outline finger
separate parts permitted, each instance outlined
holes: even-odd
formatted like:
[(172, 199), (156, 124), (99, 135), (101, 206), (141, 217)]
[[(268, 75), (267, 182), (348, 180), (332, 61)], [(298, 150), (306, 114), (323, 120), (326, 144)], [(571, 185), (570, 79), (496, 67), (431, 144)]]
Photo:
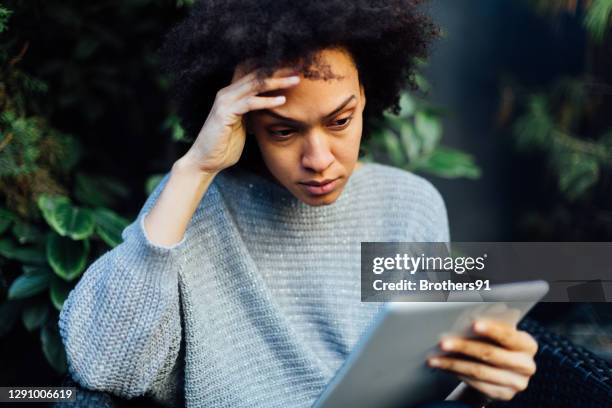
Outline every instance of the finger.
[(242, 115), (250, 111), (262, 109), (267, 109), (271, 108), (276, 107), (285, 103), (286, 97), (282, 95), (280, 96), (263, 97), (259, 96), (250, 96), (243, 98), (236, 104), (235, 113), (239, 115)]
[(253, 60), (249, 59), (250, 60), (243, 61), (235, 67), (231, 83), (237, 82), (247, 76), (253, 76), (258, 72), (260, 68), (256, 67)]
[(493, 367), (477, 362), (468, 361), (461, 359), (442, 356), (428, 359), (429, 366), (446, 370), (478, 380), (487, 382), (498, 385), (510, 387), (518, 391), (522, 391), (526, 388), (528, 381), (527, 377), (511, 371)]
[(509, 400), (513, 398), (516, 394), (516, 390), (509, 387), (501, 386), (463, 376), (458, 376), (461, 380), (470, 386), (476, 389), (487, 396), (493, 399), (504, 400)]
[(300, 76), (286, 76), (282, 77), (270, 77), (259, 80), (255, 78), (237, 87), (235, 93), (240, 97), (248, 95), (255, 95), (266, 92), (287, 88), (296, 85), (300, 80)]
[(534, 374), (536, 370), (536, 364), (531, 356), (524, 352), (511, 351), (503, 348), (480, 341), (456, 337), (450, 337), (442, 340), (439, 347), (444, 351), (459, 353), (472, 357), (494, 366), (511, 369), (521, 374), (530, 376)]
[(473, 326), (474, 332), (481, 336), (486, 336), (507, 349), (524, 351), (533, 356), (537, 353), (538, 347), (537, 341), (527, 332), (518, 330), (512, 325), (503, 322), (492, 320), (477, 320)]
[(231, 86), (239, 86), (256, 78), (257, 72), (257, 70), (252, 71), (240, 76), (239, 74), (235, 73), (230, 85)]

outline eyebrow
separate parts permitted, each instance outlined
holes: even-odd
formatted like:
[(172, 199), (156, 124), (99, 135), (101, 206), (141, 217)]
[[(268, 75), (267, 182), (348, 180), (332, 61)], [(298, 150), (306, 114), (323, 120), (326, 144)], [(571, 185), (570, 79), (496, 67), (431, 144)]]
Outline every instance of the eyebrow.
[[(300, 125), (301, 122), (291, 118), (286, 117), (268, 109), (263, 109), (265, 110), (261, 110), (262, 113), (290, 123)], [(323, 120), (327, 119), (332, 117), (342, 110), (349, 102), (350, 102), (357, 97), (354, 94), (350, 96), (335, 109), (331, 112), (323, 116)]]

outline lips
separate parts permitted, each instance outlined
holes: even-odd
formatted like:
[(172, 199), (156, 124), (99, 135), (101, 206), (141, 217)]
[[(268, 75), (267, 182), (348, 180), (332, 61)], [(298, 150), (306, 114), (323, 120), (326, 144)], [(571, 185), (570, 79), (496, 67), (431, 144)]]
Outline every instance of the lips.
[(311, 181), (303, 182), (302, 184), (310, 185), (315, 186), (322, 186), (329, 183), (330, 182), (334, 181), (334, 179), (326, 179), (322, 181)]
[(334, 190), (337, 185), (340, 178), (334, 179), (327, 179), (319, 181), (317, 180), (311, 180), (304, 182), (299, 183), (312, 195), (321, 195), (326, 194)]

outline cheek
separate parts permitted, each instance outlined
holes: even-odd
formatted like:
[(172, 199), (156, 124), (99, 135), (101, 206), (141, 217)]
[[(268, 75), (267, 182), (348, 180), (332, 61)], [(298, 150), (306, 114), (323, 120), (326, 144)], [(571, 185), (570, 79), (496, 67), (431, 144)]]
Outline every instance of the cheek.
[(280, 146), (265, 140), (264, 138), (257, 137), (257, 141), (263, 159), (267, 167), (276, 177), (280, 179), (290, 173), (292, 168), (300, 161), (296, 159), (295, 149), (292, 149), (291, 146)]
[(358, 156), (361, 141), (362, 133), (362, 122), (360, 121), (354, 123), (349, 132), (348, 132), (341, 138), (337, 139), (337, 148), (335, 149), (335, 153), (336, 157), (342, 161), (353, 160)]

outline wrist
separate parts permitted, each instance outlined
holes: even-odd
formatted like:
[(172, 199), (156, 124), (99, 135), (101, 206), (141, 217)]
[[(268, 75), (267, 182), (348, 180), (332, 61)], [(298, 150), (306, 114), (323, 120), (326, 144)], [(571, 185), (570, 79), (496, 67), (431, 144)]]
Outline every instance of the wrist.
[(171, 170), (173, 174), (183, 174), (192, 177), (198, 178), (203, 180), (210, 179), (214, 178), (220, 171), (214, 170), (206, 170), (202, 169), (200, 165), (190, 158), (188, 152), (187, 154), (178, 159), (173, 165)]

